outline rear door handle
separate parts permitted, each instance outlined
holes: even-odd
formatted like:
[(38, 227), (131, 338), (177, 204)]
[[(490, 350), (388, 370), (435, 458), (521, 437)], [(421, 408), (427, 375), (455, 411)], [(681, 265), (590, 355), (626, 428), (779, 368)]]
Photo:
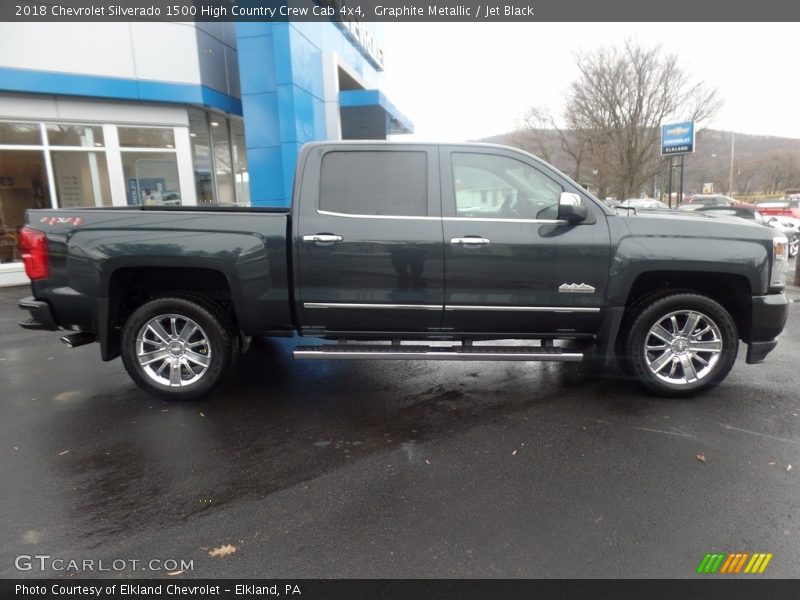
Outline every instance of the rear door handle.
[(343, 240), (342, 236), (333, 234), (312, 234), (310, 235), (306, 235), (302, 238), (304, 242), (321, 243), (332, 243), (344, 241)]
[(478, 237), (455, 237), (450, 240), (451, 245), (479, 246), (490, 245), (490, 240), (486, 238)]

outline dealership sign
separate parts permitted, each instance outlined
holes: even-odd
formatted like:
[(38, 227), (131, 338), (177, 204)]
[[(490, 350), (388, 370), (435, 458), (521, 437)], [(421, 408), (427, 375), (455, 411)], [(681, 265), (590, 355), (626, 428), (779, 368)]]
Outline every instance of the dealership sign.
[(384, 51), (378, 40), (364, 21), (365, 14), (359, 5), (348, 5), (348, 0), (313, 0), (319, 5), (332, 11), (331, 13), (323, 12), (336, 23), (364, 57), (379, 71), (384, 71)]
[(682, 122), (662, 125), (661, 132), (661, 155), (675, 155), (695, 152), (695, 126), (694, 122)]

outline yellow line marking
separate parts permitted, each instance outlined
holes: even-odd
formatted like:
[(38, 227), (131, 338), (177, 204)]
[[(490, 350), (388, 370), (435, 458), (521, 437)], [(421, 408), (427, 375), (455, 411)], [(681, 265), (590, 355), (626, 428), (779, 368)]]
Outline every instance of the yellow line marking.
[(764, 561), (761, 565), (760, 568), (759, 573), (763, 573), (773, 556), (773, 555), (774, 554), (771, 553), (767, 554)]
[(750, 573), (754, 566), (760, 559), (762, 555), (758, 553), (754, 553), (750, 561), (743, 572), (747, 574)]

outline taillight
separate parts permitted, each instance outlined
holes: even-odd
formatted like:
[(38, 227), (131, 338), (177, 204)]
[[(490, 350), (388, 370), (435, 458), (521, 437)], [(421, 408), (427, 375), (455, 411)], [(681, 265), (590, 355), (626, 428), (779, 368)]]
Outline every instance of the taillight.
[(49, 268), (47, 244), (47, 238), (44, 232), (27, 227), (22, 228), (19, 239), (19, 246), (27, 276), (32, 280), (40, 280), (49, 277)]

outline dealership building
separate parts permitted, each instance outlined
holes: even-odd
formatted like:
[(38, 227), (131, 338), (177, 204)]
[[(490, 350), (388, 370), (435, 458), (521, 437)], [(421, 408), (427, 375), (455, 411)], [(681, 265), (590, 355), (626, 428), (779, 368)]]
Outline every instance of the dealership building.
[(327, 139), (385, 139), (387, 135), (412, 132), (412, 123), (394, 107), (384, 93), (383, 51), (380, 33), (375, 24), (328, 22), (293, 23), (174, 23), (152, 22), (106, 23), (0, 23), (0, 286), (26, 282), (15, 241), (27, 208), (198, 204), (211, 203), (252, 206), (289, 206), (296, 158), (303, 142)]

